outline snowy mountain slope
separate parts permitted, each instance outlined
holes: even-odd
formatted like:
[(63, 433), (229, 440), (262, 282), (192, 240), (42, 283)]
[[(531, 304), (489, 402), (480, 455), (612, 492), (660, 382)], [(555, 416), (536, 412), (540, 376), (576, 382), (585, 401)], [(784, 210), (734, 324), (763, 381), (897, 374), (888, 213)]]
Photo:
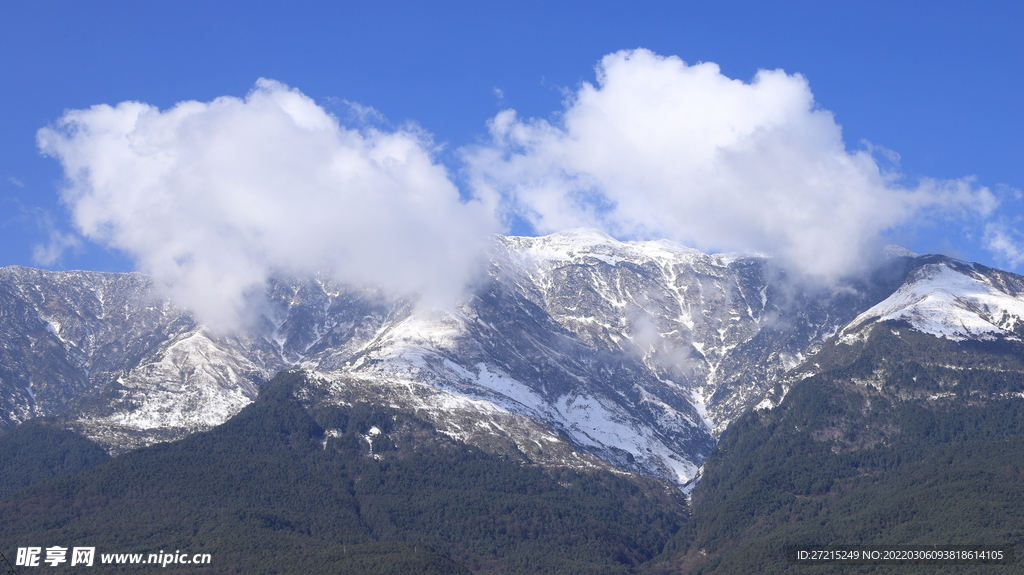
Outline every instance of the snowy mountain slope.
[(308, 371), (308, 381), (311, 385), (297, 392), (304, 404), (313, 409), (333, 405), (377, 404), (407, 411), (431, 422), (441, 432), (452, 437), (480, 447), (489, 452), (501, 454), (530, 464), (555, 465), (583, 469), (593, 468), (614, 469), (614, 467), (598, 458), (579, 451), (564, 437), (554, 432), (540, 420), (520, 415), (488, 400), (471, 398), (408, 379), (382, 381), (375, 378), (359, 379), (333, 372)]
[(381, 381), (416, 381), (476, 400), (485, 401), (511, 413), (532, 417), (571, 439), (577, 446), (622, 468), (686, 482), (715, 443), (696, 409), (685, 398), (682, 392), (671, 389), (650, 374), (640, 360), (625, 354), (593, 349), (554, 322), (514, 290), (495, 282), (481, 290), (457, 312), (420, 313), (392, 326), (347, 368), (337, 370), (336, 374)]
[(716, 436), (737, 416), (752, 407), (776, 379), (802, 361), (863, 309), (876, 302), (898, 286), (900, 272), (879, 275), (870, 282), (853, 282), (832, 293), (791, 282), (767, 258), (730, 255), (708, 255), (667, 242), (620, 242), (588, 229), (537, 238), (503, 237), (504, 254), (495, 258), (505, 275), (505, 282), (524, 287), (524, 293), (561, 325), (595, 348), (620, 352), (638, 357), (659, 380), (678, 388), (705, 418)]
[(327, 349), (322, 363), (329, 363), (334, 354), (350, 354), (347, 344), (360, 348), (399, 303), (382, 304), (374, 292), (329, 285), (317, 280), (274, 282), (258, 323), (248, 332), (218, 337), (197, 323), (189, 313), (154, 295), (148, 278), (140, 274), (110, 274), (91, 272), (51, 272), (19, 267), (0, 268), (0, 428), (37, 416), (61, 416), (115, 453), (150, 443), (172, 439), (222, 423), (256, 397), (258, 385), (279, 371), (299, 364), (306, 353)]
[[(834, 294), (802, 291), (775, 272), (765, 258), (707, 255), (666, 242), (620, 242), (593, 231), (580, 230), (539, 238), (499, 238), (489, 276), (456, 311), (417, 311), (384, 326), (367, 347), (337, 367), (337, 376), (388, 381), (417, 381), (537, 419), (571, 439), (577, 446), (622, 468), (686, 483), (714, 445), (714, 438), (734, 417), (753, 406), (773, 383), (862, 310), (895, 289), (894, 280)], [(309, 355), (302, 365), (315, 366), (319, 356)]]
[(0, 268), (0, 332), (4, 340), (0, 348), (0, 388), (5, 405), (0, 421), (10, 424), (35, 416), (55, 414), (74, 409), (75, 401), (119, 377), (166, 341), (192, 329), (195, 324), (185, 313), (150, 295), (148, 278), (138, 274), (108, 274), (85, 272), (49, 272), (19, 267)]
[(618, 468), (687, 483), (730, 421), (752, 408), (841, 331), (845, 339), (883, 319), (902, 318), (929, 334), (974, 338), (1019, 336), (1021, 277), (934, 256), (893, 258), (872, 276), (825, 289), (795, 282), (764, 257), (704, 254), (666, 242), (620, 242), (593, 231), (577, 230), (539, 238), (497, 237), (488, 274), (454, 310), (427, 310), (369, 289), (356, 289), (319, 278), (270, 281), (265, 301), (254, 302), (252, 326), (238, 333), (220, 337), (198, 324), (190, 314), (153, 295), (148, 279), (138, 274), (48, 272), (17, 267), (0, 269), (0, 426), (10, 426), (31, 417), (51, 414), (116, 452), (171, 439), (222, 423), (254, 398), (261, 383), (281, 369), (313, 370), (332, 390), (323, 401), (375, 401), (429, 415), (440, 430), (484, 447), (547, 463), (594, 456)]
[(225, 421), (251, 402), (259, 392), (256, 382), (261, 381), (265, 372), (237, 350), (211, 339), (200, 327), (173, 338), (105, 388), (102, 397), (107, 400), (98, 404), (95, 400), (85, 409), (80, 410), (75, 427), (100, 443), (114, 447), (114, 453), (205, 430)]
[(871, 322), (903, 320), (919, 331), (953, 340), (977, 339), (986, 340), (1001, 338), (1018, 339), (1024, 332), (1024, 281), (1021, 277), (982, 266), (940, 257), (930, 257), (925, 263), (911, 272), (905, 283), (889, 297), (860, 314), (843, 330), (840, 340), (847, 341), (857, 338), (863, 327)]

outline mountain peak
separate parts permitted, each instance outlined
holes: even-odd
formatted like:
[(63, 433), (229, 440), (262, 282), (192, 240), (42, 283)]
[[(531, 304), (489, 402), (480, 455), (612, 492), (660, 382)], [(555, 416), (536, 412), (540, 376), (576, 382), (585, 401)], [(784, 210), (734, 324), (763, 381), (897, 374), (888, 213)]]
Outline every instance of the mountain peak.
[(577, 228), (558, 232), (545, 236), (530, 237), (518, 236), (505, 236), (500, 239), (511, 251), (515, 251), (536, 260), (557, 261), (566, 261), (581, 257), (592, 257), (612, 265), (625, 260), (633, 261), (650, 260), (660, 261), (673, 260), (683, 257), (711, 257), (696, 249), (680, 245), (667, 239), (648, 241), (625, 241), (619, 240), (599, 230), (588, 228)]
[(949, 258), (935, 256), (922, 258), (923, 264), (911, 271), (903, 285), (887, 298), (862, 313), (842, 332), (841, 341), (851, 341), (859, 337), (856, 333), (868, 323), (895, 320), (905, 321), (918, 331), (953, 340), (978, 339), (988, 340), (1000, 338), (1018, 339), (1024, 326), (1024, 302), (1020, 299), (1024, 291), (1024, 281), (1018, 276)]
[(0, 429), (43, 415), (56, 416), (115, 452), (184, 436), (217, 425), (251, 402), (263, 382), (282, 369), (303, 368), (338, 384), (338, 402), (361, 389), (361, 398), (431, 414), (439, 430), (492, 449), (496, 434), (509, 438), (503, 444), (536, 462), (568, 460), (561, 442), (618, 468), (687, 484), (729, 423), (756, 406), (799, 365), (806, 363), (837, 334), (859, 338), (860, 327), (889, 319), (906, 320), (925, 333), (954, 338), (1024, 338), (1024, 277), (938, 256), (898, 260), (890, 271), (837, 291), (809, 291), (774, 272), (766, 258), (735, 254), (708, 255), (669, 241), (620, 241), (594, 229), (577, 229), (540, 237), (497, 237), (490, 270), (457, 309), (434, 313), (373, 291), (311, 278), (276, 278), (268, 288), (261, 320), (230, 337), (207, 333), (191, 315), (152, 294), (150, 281), (140, 274), (100, 274), (5, 268), (0, 274), (0, 376)]

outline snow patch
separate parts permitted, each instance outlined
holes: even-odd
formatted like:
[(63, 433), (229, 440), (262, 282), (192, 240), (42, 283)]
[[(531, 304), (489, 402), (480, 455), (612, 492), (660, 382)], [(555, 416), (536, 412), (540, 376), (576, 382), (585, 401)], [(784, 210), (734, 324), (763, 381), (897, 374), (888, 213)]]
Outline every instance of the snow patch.
[(555, 406), (568, 426), (567, 432), (578, 443), (595, 448), (605, 448), (610, 446), (627, 452), (636, 460), (644, 461), (666, 470), (678, 484), (684, 484), (694, 477), (698, 466), (681, 458), (656, 439), (656, 435), (653, 430), (639, 423), (629, 424), (626, 419), (614, 409), (603, 404), (598, 398), (587, 395), (567, 395), (559, 398)]
[(691, 393), (690, 403), (694, 406), (704, 425), (708, 430), (714, 430), (714, 424), (708, 415), (706, 403), (704, 397), (704, 387), (699, 387), (692, 390)]

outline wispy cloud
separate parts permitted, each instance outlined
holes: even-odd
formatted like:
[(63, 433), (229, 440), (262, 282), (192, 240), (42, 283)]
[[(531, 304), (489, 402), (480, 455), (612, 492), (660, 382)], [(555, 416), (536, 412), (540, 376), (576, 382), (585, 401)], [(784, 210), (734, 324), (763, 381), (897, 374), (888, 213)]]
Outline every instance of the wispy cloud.
[(986, 248), (994, 255), (997, 260), (1012, 268), (1016, 268), (1024, 264), (1024, 235), (1018, 229), (1004, 224), (994, 223), (989, 223), (985, 227), (983, 240)]
[(74, 234), (62, 232), (56, 229), (50, 229), (48, 241), (44, 244), (37, 244), (33, 245), (32, 260), (36, 265), (47, 266), (51, 266), (60, 261), (63, 255), (69, 250), (76, 251), (82, 249), (82, 242), (80, 238)]

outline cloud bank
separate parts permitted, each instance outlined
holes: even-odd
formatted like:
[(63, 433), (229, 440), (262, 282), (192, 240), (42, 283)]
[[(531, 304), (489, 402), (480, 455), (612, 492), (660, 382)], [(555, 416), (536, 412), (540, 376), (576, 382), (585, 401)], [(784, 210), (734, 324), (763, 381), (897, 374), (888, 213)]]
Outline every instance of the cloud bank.
[(270, 275), (325, 273), (341, 281), (379, 286), (400, 295), (416, 292), (441, 301), (455, 296), (471, 278), (475, 264), (484, 256), (491, 232), (499, 231), (494, 206), (479, 200), (462, 201), (445, 168), (434, 161), (431, 138), (413, 126), (391, 131), (346, 129), (302, 92), (262, 78), (246, 98), (222, 97), (208, 103), (185, 101), (165, 111), (134, 101), (70, 111), (53, 126), (38, 131), (39, 149), (61, 161), (68, 181), (62, 195), (79, 232), (92, 241), (127, 252), (176, 302), (193, 310), (209, 325), (229, 330), (245, 320), (248, 297), (261, 293)]
[[(38, 131), (39, 149), (61, 161), (68, 181), (61, 194), (79, 233), (92, 241), (127, 252), (175, 301), (195, 311), (207, 324), (230, 329), (245, 320), (251, 296), (260, 295), (271, 274), (326, 274), (342, 282), (380, 286), (395, 294), (421, 293), (428, 301), (453, 301), (485, 257), (492, 233), (503, 231), (502, 222), (525, 221), (541, 234), (586, 225), (622, 239), (668, 239), (707, 251), (761, 252), (807, 277), (829, 282), (861, 270), (877, 253), (885, 232), (924, 219), (988, 216), (997, 206), (994, 194), (969, 179), (907, 183), (899, 174), (879, 167), (896, 157), (882, 148), (848, 151), (832, 113), (817, 107), (806, 79), (777, 70), (760, 72), (749, 82), (727, 78), (714, 63), (693, 64), (640, 49), (609, 54), (598, 63), (596, 84), (585, 83), (567, 97), (564, 108), (554, 120), (519, 118), (514, 110), (504, 110), (489, 121), (489, 140), (458, 151), (469, 188), (460, 194), (447, 169), (436, 161), (430, 136), (412, 125), (396, 129), (348, 128), (299, 91), (270, 80), (260, 80), (246, 98), (223, 97), (207, 103), (189, 101), (163, 111), (138, 101), (69, 111), (55, 125)], [(1024, 261), (1018, 237), (1003, 227), (987, 228), (988, 248), (1015, 262)], [(36, 257), (53, 262), (74, 240), (58, 235)], [(376, 110), (352, 104), (353, 118), (380, 119)]]
[(725, 77), (714, 63), (688, 65), (677, 57), (663, 57), (643, 49), (614, 53), (603, 58), (597, 68), (597, 85), (585, 83), (568, 98), (558, 121), (519, 118), (514, 110), (505, 110), (489, 121), (490, 142), (463, 151), (470, 180), (476, 191), (503, 197), (507, 211), (529, 222), (539, 234), (570, 227), (595, 227), (621, 238), (667, 238), (707, 251), (755, 251), (772, 254), (807, 276), (829, 281), (860, 270), (876, 250), (884, 232), (918, 217), (939, 212), (988, 214), (997, 205), (994, 196), (968, 179), (951, 181), (924, 180), (911, 187), (900, 183), (899, 175), (884, 172), (869, 151), (847, 151), (838, 125), (830, 112), (818, 108), (803, 76), (763, 70), (749, 83)]

